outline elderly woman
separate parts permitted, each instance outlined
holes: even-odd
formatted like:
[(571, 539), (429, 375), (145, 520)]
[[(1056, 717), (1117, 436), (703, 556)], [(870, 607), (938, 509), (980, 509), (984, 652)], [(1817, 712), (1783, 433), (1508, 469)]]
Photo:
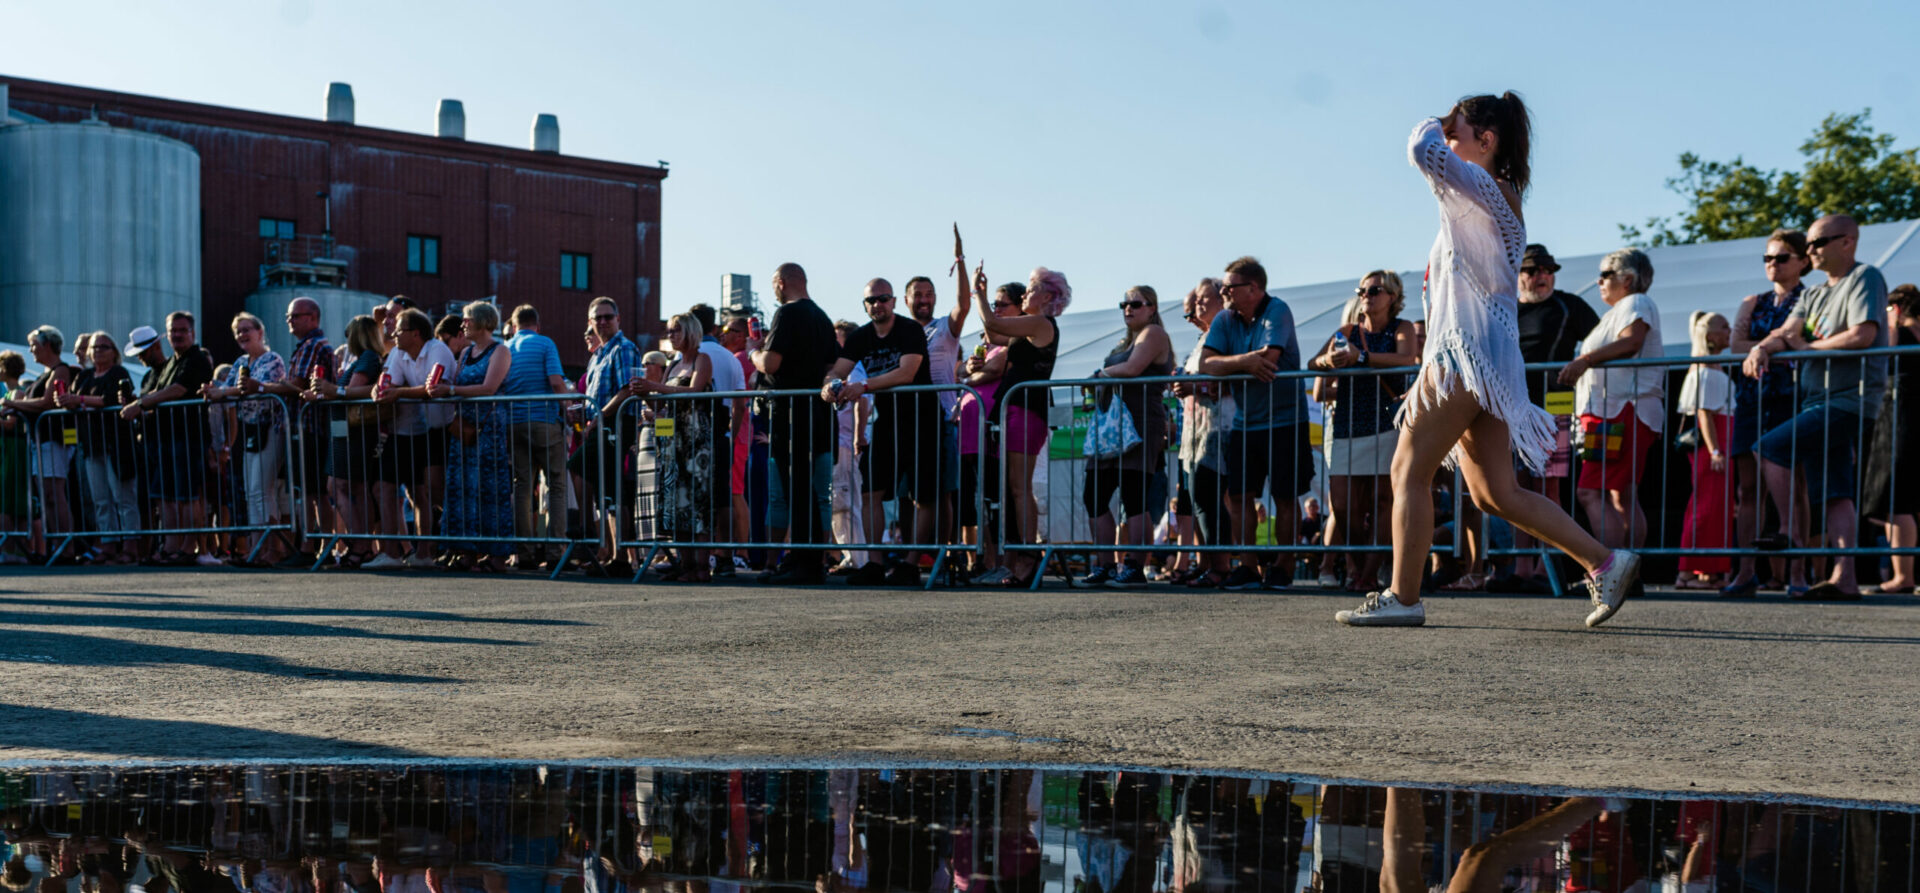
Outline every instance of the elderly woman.
[[(1391, 514), (1392, 490), (1388, 477), (1398, 436), (1391, 422), (1408, 385), (1406, 374), (1372, 374), (1333, 378), (1337, 396), (1332, 406), (1331, 435), (1327, 443), (1328, 487), (1331, 513), (1325, 541), (1330, 545), (1351, 545), (1359, 541), (1377, 545), (1390, 541), (1385, 529)], [(1354, 368), (1380, 369), (1416, 366), (1419, 359), (1412, 326), (1400, 317), (1405, 305), (1404, 287), (1397, 273), (1378, 269), (1363, 276), (1353, 293), (1361, 304), (1357, 321), (1335, 333), (1307, 365), (1318, 372)], [(1377, 587), (1382, 553), (1349, 553), (1347, 590), (1365, 593)]]
[[(449, 427), (444, 536), (474, 538), (453, 543), (444, 564), (450, 569), (505, 573), (505, 558), (512, 554), (515, 525), (511, 499), (500, 498), (513, 491), (507, 403), (489, 401), (461, 404)], [(509, 373), (512, 360), (510, 351), (493, 335), (501, 323), (496, 306), (484, 301), (467, 302), (462, 311), (462, 339), (466, 348), (458, 356), (458, 371), (444, 378), (428, 392), (434, 398), (477, 398), (495, 395)]]
[(1560, 383), (1575, 385), (1575, 409), (1581, 421), (1583, 435), (1577, 497), (1599, 539), (1611, 548), (1635, 549), (1646, 539), (1646, 522), (1636, 494), (1648, 451), (1663, 429), (1665, 417), (1664, 368), (1657, 366), (1594, 368), (1608, 360), (1662, 357), (1664, 350), (1657, 305), (1646, 293), (1655, 274), (1649, 257), (1638, 249), (1621, 249), (1604, 257), (1598, 274), (1600, 295), (1609, 308), (1579, 347), (1580, 353), (1561, 370)]
[(81, 373), (70, 392), (57, 398), (58, 405), (80, 415), (78, 442), (96, 527), (102, 538), (94, 559), (119, 565), (134, 564), (138, 559), (136, 538), (130, 536), (141, 529), (138, 501), (138, 461), (132, 426), (115, 412), (96, 411), (123, 406), (132, 393), (131, 376), (121, 365), (121, 356), (116, 343), (105, 331), (91, 334), (87, 356), (92, 366)]
[[(370, 497), (369, 484), (377, 479), (378, 451), (383, 443), (379, 407), (363, 404), (346, 407), (329, 407), (326, 415), (329, 438), (326, 458), (329, 492), (346, 534), (361, 539), (372, 533), (374, 505)], [(350, 360), (338, 366), (343, 370), (338, 383), (321, 378), (310, 382), (310, 388), (301, 395), (304, 400), (370, 400), (385, 363), (385, 340), (373, 315), (360, 315), (347, 322), (344, 347)], [(365, 549), (351, 547), (336, 559), (340, 568), (357, 568), (374, 556)], [(393, 566), (401, 566), (397, 542), (391, 544)]]
[[(277, 523), (288, 516), (278, 479), (285, 456), (285, 429), (280, 404), (274, 398), (253, 396), (262, 393), (262, 384), (285, 381), (289, 374), (283, 357), (268, 348), (263, 322), (251, 313), (241, 312), (232, 319), (231, 330), (243, 353), (230, 366), (226, 376), (207, 387), (206, 396), (211, 402), (241, 398), (236, 411), (238, 428), (233, 441), (239, 449), (245, 489), (246, 525), (261, 526)], [(280, 557), (280, 545), (269, 544), (252, 566), (269, 566)], [(237, 545), (231, 564), (248, 564)]]
[[(1732, 424), (1732, 386), (1727, 372), (1717, 365), (1695, 364), (1689, 367), (1675, 407), (1681, 417), (1696, 420), (1699, 442), (1692, 459), (1692, 491), (1684, 521), (1681, 548), (1687, 550), (1714, 550), (1727, 548), (1731, 528), (1728, 498), (1730, 491), (1727, 456)], [(1731, 564), (1726, 556), (1689, 554), (1680, 557), (1677, 589), (1718, 589)], [(1689, 318), (1690, 339), (1693, 356), (1709, 356), (1721, 353), (1728, 345), (1731, 327), (1724, 315), (1707, 311), (1694, 311)]]
[[(17, 396), (0, 400), (0, 405), (18, 412), (29, 437), (34, 443), (34, 458), (40, 479), (38, 490), (43, 511), (43, 531), (50, 535), (63, 535), (73, 530), (72, 516), (67, 497), (67, 483), (73, 450), (64, 440), (65, 419), (39, 424), (40, 415), (56, 408), (54, 396), (60, 391), (71, 391), (76, 371), (61, 360), (61, 353), (65, 340), (63, 334), (53, 326), (41, 326), (28, 333), (27, 340), (34, 360), (46, 370)], [(69, 564), (64, 552), (55, 559)]]
[[(1773, 363), (1768, 374), (1756, 381), (1737, 367), (1730, 371), (1734, 387), (1733, 425), (1728, 450), (1734, 470), (1736, 540), (1742, 546), (1753, 542), (1759, 532), (1762, 507), (1766, 505), (1759, 488), (1761, 483), (1754, 448), (1761, 436), (1796, 415), (1795, 378), (1787, 362)], [(1784, 323), (1804, 292), (1803, 278), (1811, 268), (1806, 235), (1799, 230), (1776, 229), (1769, 237), (1762, 260), (1771, 289), (1743, 299), (1734, 321), (1729, 346), (1733, 355), (1742, 356)], [(1747, 554), (1740, 557), (1733, 579), (1722, 589), (1722, 595), (1736, 598), (1752, 596), (1758, 588), (1754, 556)], [(1775, 559), (1773, 578), (1777, 584), (1785, 581), (1785, 562)], [(1787, 527), (1785, 519), (1779, 520), (1780, 530)]]
[[(999, 317), (991, 307), (987, 279), (982, 266), (975, 269), (972, 292), (988, 342), (1007, 345), (1007, 364), (998, 393), (1005, 395), (994, 409), (1007, 456), (1005, 522), (1010, 541), (1028, 544), (1035, 542), (1038, 531), (1038, 508), (1034, 493), (1035, 467), (1048, 441), (1047, 413), (1051, 402), (1050, 388), (1044, 384), (1016, 389), (1022, 383), (1050, 381), (1059, 348), (1059, 329), (1055, 319), (1071, 303), (1072, 289), (1064, 274), (1040, 266), (1032, 271), (1022, 303), (1022, 315)], [(1014, 575), (1005, 585), (1018, 588), (1031, 586), (1039, 560), (1029, 552), (1017, 552), (1008, 557), (1008, 566)]]
[[(1197, 545), (1224, 545), (1224, 443), (1237, 409), (1232, 394), (1217, 385), (1180, 382), (1173, 384), (1172, 393), (1182, 401), (1183, 421), (1178, 456), (1183, 477), (1180, 493), (1192, 522)], [(1183, 374), (1199, 376), (1206, 335), (1226, 304), (1218, 279), (1206, 277), (1189, 293), (1186, 320), (1200, 332), (1182, 368)], [(1202, 552), (1193, 572), (1174, 581), (1195, 589), (1216, 588), (1224, 583), (1229, 573), (1228, 553), (1220, 551)]]

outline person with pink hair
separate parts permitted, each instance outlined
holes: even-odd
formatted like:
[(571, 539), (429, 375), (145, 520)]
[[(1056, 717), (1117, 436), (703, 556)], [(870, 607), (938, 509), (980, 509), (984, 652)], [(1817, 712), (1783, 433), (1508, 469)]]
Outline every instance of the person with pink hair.
[[(1051, 378), (1059, 346), (1059, 329), (1055, 319), (1071, 302), (1072, 290), (1064, 274), (1039, 266), (1031, 272), (1019, 315), (1001, 316), (994, 314), (983, 264), (975, 269), (972, 292), (988, 342), (1007, 347), (1005, 372), (1001, 380), (999, 405), (995, 407), (1007, 458), (1004, 470), (1007, 492), (1004, 524), (1008, 531), (1006, 542), (1028, 544), (1036, 542), (1038, 509), (1033, 490), (1035, 463), (1048, 441), (1047, 412), (1051, 402), (1051, 390), (1043, 384), (1014, 389), (1025, 382), (1045, 382)], [(1006, 584), (1017, 589), (1030, 586), (1038, 569), (1038, 559), (1029, 553), (1015, 551), (1008, 555), (1007, 565), (1014, 575)], [(958, 274), (965, 289), (965, 264), (961, 264)]]

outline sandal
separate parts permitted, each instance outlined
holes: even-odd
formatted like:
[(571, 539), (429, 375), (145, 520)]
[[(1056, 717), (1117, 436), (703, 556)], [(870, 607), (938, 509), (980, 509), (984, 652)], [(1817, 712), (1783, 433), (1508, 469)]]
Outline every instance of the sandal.
[(1226, 579), (1226, 575), (1215, 569), (1209, 569), (1185, 582), (1184, 587), (1191, 589), (1216, 589), (1223, 585)]
[(336, 558), (336, 566), (342, 569), (357, 569), (372, 556), (368, 553), (349, 551)]

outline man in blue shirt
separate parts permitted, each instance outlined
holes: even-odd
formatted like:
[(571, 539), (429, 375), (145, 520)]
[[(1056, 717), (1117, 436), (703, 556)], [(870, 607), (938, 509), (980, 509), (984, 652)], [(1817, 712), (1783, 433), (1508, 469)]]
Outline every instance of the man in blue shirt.
[[(587, 426), (576, 457), (587, 495), (585, 503), (588, 520), (597, 512), (604, 514), (604, 524), (600, 524), (602, 541), (598, 559), (584, 567), (589, 576), (631, 576), (631, 562), (621, 555), (616, 545), (622, 519), (612, 504), (619, 493), (632, 497), (634, 482), (624, 474), (624, 451), (638, 443), (633, 429), (638, 415), (620, 413), (620, 407), (633, 392), (628, 386), (641, 372), (639, 348), (620, 330), (619, 305), (611, 297), (601, 296), (589, 303), (589, 322), (603, 344), (590, 358), (585, 386)], [(619, 437), (622, 428), (628, 429), (626, 438)]]
[[(1262, 265), (1252, 257), (1242, 257), (1228, 264), (1220, 287), (1228, 306), (1213, 320), (1204, 343), (1200, 371), (1208, 375), (1251, 375), (1255, 380), (1227, 385), (1239, 409), (1229, 433), (1225, 459), (1229, 542), (1254, 544), (1254, 505), (1270, 485), (1274, 506), (1275, 543), (1294, 543), (1299, 497), (1310, 489), (1314, 469), (1299, 377), (1276, 377), (1276, 373), (1300, 371), (1301, 359), (1291, 310), (1284, 302), (1267, 294), (1267, 275)], [(1249, 551), (1222, 586), (1233, 590), (1282, 589), (1291, 583), (1291, 555), (1285, 552), (1266, 556), (1264, 576), (1255, 568), (1261, 556)]]
[[(541, 397), (572, 392), (563, 373), (555, 343), (539, 332), (539, 314), (531, 304), (522, 304), (514, 310), (511, 319), (517, 333), (505, 342), (513, 361), (499, 394), (523, 399), (510, 403), (508, 411), (516, 535), (523, 538), (560, 537), (566, 533), (567, 454), (565, 433), (561, 426), (561, 404)], [(523, 546), (514, 561), (521, 568), (559, 560), (559, 546)], [(545, 528), (535, 510), (536, 476), (545, 478)]]

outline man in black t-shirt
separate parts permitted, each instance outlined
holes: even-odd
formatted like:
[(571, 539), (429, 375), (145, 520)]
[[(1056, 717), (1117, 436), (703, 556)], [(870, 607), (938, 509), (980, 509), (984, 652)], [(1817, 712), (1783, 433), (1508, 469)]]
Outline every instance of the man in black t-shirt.
[[(771, 397), (768, 411), (770, 465), (778, 476), (789, 507), (791, 543), (797, 544), (827, 544), (827, 485), (831, 479), (831, 459), (834, 436), (832, 408), (810, 395)], [(749, 349), (763, 388), (811, 391), (821, 387), (837, 355), (837, 344), (831, 320), (809, 297), (805, 271), (796, 263), (781, 264), (772, 277), (772, 287), (780, 306), (773, 314), (764, 345), (749, 342)], [(779, 568), (763, 580), (782, 585), (812, 585), (826, 581), (820, 549), (789, 549)]]
[[(123, 417), (131, 420), (151, 411), (141, 430), (149, 468), (148, 491), (159, 500), (162, 525), (170, 528), (206, 527), (207, 507), (204, 497), (207, 468), (212, 458), (206, 408), (200, 401), (204, 387), (212, 381), (214, 367), (209, 353), (196, 343), (194, 316), (182, 310), (167, 315), (167, 339), (174, 350), (172, 356), (143, 382), (139, 399), (122, 410)], [(212, 535), (199, 538), (202, 549), (198, 559), (192, 556), (194, 536), (170, 535), (163, 540), (159, 563), (218, 565)], [(130, 339), (129, 349), (150, 365), (157, 354), (157, 339)], [(183, 406), (163, 406), (178, 401), (195, 401)]]
[[(898, 496), (904, 534), (914, 543), (932, 543), (941, 491), (938, 459), (942, 440), (940, 407), (937, 394), (923, 392), (874, 396), (874, 428), (869, 447), (860, 458), (867, 501), (866, 517), (870, 542), (881, 542), (882, 502)], [(837, 405), (870, 393), (906, 386), (932, 384), (926, 334), (919, 324), (894, 314), (896, 299), (887, 279), (870, 280), (863, 299), (871, 321), (850, 334), (831, 375), (842, 381), (857, 364), (864, 364), (868, 376), (865, 383), (845, 383), (836, 393), (830, 385), (822, 395)], [(849, 577), (850, 584), (918, 585), (917, 553), (907, 553), (906, 560), (887, 569), (872, 560)], [(907, 503), (914, 504), (911, 529), (905, 522)]]
[[(1555, 288), (1555, 275), (1560, 267), (1544, 245), (1527, 245), (1519, 273), (1517, 326), (1523, 359), (1529, 363), (1566, 363), (1579, 353), (1578, 346), (1600, 319), (1586, 300)], [(1520, 470), (1522, 484), (1570, 508), (1572, 494), (1564, 492), (1571, 465), (1571, 389), (1557, 384), (1557, 373), (1531, 372), (1525, 377), (1530, 401), (1555, 412), (1558, 428), (1555, 447), (1549, 458), (1544, 479)], [(1523, 555), (1516, 560), (1514, 577), (1524, 589), (1539, 572), (1537, 556)], [(1534, 544), (1532, 538), (1516, 529), (1516, 548), (1529, 548)], [(1502, 586), (1490, 581), (1489, 589), (1514, 589), (1512, 585)]]

